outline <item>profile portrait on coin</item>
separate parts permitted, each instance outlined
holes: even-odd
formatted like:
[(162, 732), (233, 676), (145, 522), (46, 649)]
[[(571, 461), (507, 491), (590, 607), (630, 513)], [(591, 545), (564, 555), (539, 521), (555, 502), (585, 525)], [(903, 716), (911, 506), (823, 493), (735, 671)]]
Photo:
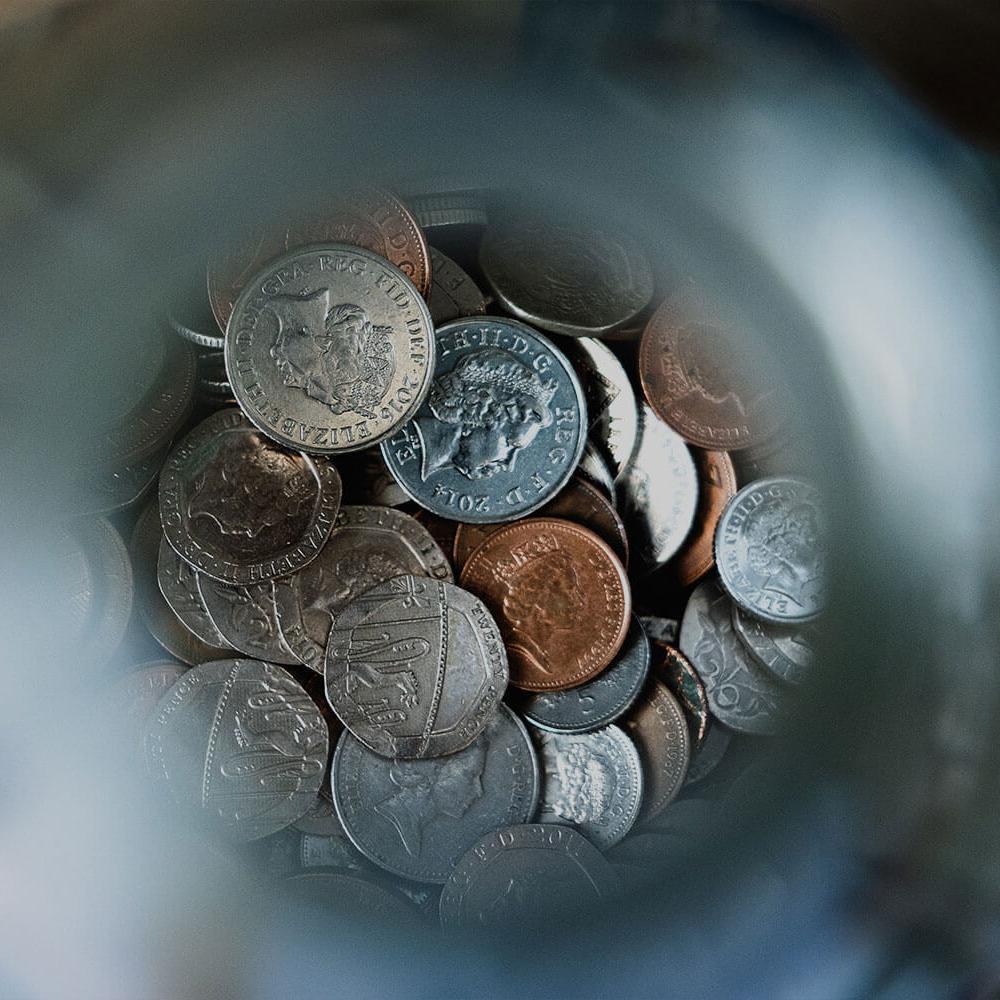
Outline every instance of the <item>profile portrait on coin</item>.
[(550, 405), (556, 386), (546, 382), (509, 352), (495, 348), (485, 348), (464, 356), (453, 369), (433, 380), (427, 402), (433, 417), (419, 416), (415, 420), (423, 443), (422, 479), (439, 470), (452, 468), (471, 480), (493, 477), (501, 471), (513, 471), (518, 452), (532, 443), (540, 430), (553, 424), (554, 416)]
[(801, 605), (803, 591), (822, 589), (824, 570), (823, 533), (816, 509), (811, 504), (805, 503), (786, 508), (776, 506), (763, 510), (759, 516), (749, 520), (747, 527), (747, 558), (750, 566), (762, 579), (762, 589), (776, 592)]
[(326, 288), (300, 295), (274, 295), (265, 306), (278, 320), (278, 330), (270, 351), (286, 387), (301, 388), (307, 396), (325, 403), (335, 415), (353, 412), (372, 417), (372, 408), (384, 397), (395, 368), (390, 326), (373, 324), (364, 308), (350, 303), (330, 305), (330, 288)]

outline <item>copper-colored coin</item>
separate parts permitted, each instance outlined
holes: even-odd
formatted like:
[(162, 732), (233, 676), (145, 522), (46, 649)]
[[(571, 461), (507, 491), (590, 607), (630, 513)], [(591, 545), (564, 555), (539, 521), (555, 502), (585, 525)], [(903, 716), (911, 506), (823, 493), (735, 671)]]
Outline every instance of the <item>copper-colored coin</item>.
[(639, 374), (645, 396), (656, 414), (690, 443), (708, 449), (733, 451), (758, 444), (773, 435), (778, 425), (778, 407), (774, 388), (762, 371), (759, 352), (753, 352), (743, 337), (713, 320), (710, 311), (690, 298), (678, 296), (663, 303), (650, 319), (643, 334), (639, 352)]
[(295, 223), (282, 230), (260, 234), (253, 245), (211, 264), (208, 270), (208, 292), (213, 312), (220, 329), (225, 330), (236, 299), (246, 283), (272, 260), (290, 251), (315, 244), (343, 243), (364, 248), (383, 257), (406, 274), (425, 298), (430, 290), (431, 270), (429, 250), (422, 232), (411, 212), (392, 193), (377, 189), (364, 189), (339, 202), (321, 217)]
[(507, 645), (511, 684), (526, 690), (558, 690), (573, 687), (593, 678), (611, 662), (623, 644), (630, 622), (631, 598), (625, 570), (613, 550), (592, 531), (567, 521), (553, 518), (531, 518), (501, 527), (478, 547), (461, 571), (460, 585), (480, 597), (495, 616)]
[(728, 500), (734, 496), (738, 489), (736, 475), (732, 461), (726, 452), (692, 449), (699, 480), (699, 499), (694, 524), (680, 551), (674, 559), (673, 566), (677, 580), (683, 587), (693, 584), (714, 567), (714, 536), (717, 523)]
[(690, 731), (695, 750), (700, 748), (708, 732), (711, 717), (707, 695), (704, 685), (690, 661), (679, 649), (667, 643), (653, 640), (653, 668), (681, 705), (688, 718)]
[[(628, 561), (628, 540), (622, 520), (611, 503), (602, 492), (578, 476), (574, 476), (563, 490), (551, 501), (539, 509), (537, 516), (566, 519), (589, 528), (610, 545), (625, 566)], [(462, 523), (457, 526), (453, 547), (454, 565), (459, 572), (477, 547), (500, 528), (502, 524), (470, 524)]]

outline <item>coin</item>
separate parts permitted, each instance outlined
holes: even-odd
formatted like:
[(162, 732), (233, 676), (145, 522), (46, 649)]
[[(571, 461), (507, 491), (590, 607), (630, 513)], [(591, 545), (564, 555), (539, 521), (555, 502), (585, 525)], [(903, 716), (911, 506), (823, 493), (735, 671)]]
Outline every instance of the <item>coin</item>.
[(205, 332), (194, 329), (188, 322), (172, 313), (167, 316), (168, 324), (172, 331), (196, 346), (221, 351), (224, 344), (224, 337), (216, 332)]
[(395, 507), (411, 504), (410, 497), (399, 486), (387, 467), (380, 448), (376, 446), (339, 457), (336, 463), (344, 484), (343, 503), (357, 505), (374, 505), (382, 507)]
[(424, 760), (389, 760), (372, 753), (348, 733), (341, 738), (334, 756), (333, 775), (334, 802), (346, 832), (360, 852), (382, 868), (401, 876), (423, 882), (444, 883), (462, 854), (482, 836), (495, 828), (529, 820), (536, 808), (539, 794), (539, 773), (536, 757), (523, 724), (503, 705), (480, 736), (469, 747), (448, 756)]
[(722, 760), (732, 740), (732, 732), (717, 720), (713, 720), (709, 726), (705, 739), (700, 748), (694, 753), (687, 774), (686, 784), (691, 785), (701, 781), (714, 771)]
[(593, 680), (568, 690), (540, 692), (518, 699), (516, 706), (528, 722), (541, 729), (559, 733), (583, 733), (603, 727), (619, 718), (637, 698), (645, 683), (650, 664), (650, 644), (638, 619), (633, 616), (624, 644), (612, 664)]
[(325, 669), (327, 698), (343, 723), (365, 746), (386, 757), (423, 758), (455, 753), (470, 744), (489, 723), (508, 683), (507, 658), (497, 625), (481, 600), (451, 584), (406, 574), (367, 589), (339, 612), (329, 633)]
[(157, 580), (161, 594), (171, 609), (184, 626), (188, 629), (202, 642), (220, 649), (233, 649), (213, 620), (199, 591), (198, 572), (181, 558), (161, 534), (157, 564)]
[(653, 644), (656, 652), (653, 668), (687, 713), (692, 740), (692, 752), (696, 753), (705, 740), (710, 723), (710, 711), (706, 689), (689, 659), (673, 645), (658, 641)]
[(614, 501), (616, 497), (615, 481), (608, 465), (593, 442), (588, 439), (576, 471), (589, 482), (600, 489), (608, 499)]
[(539, 748), (542, 774), (542, 794), (537, 818), (540, 823), (564, 823), (574, 827), (599, 849), (606, 850), (616, 844), (628, 833), (638, 816), (642, 799), (642, 767), (636, 747), (618, 726), (610, 725), (595, 731), (582, 734), (554, 733), (536, 730), (536, 744)]
[(306, 813), (294, 822), (293, 827), (304, 834), (310, 835), (316, 840), (340, 837), (346, 838), (342, 825), (337, 815), (331, 792), (327, 787), (321, 786), (320, 792), (312, 806)]
[(679, 631), (679, 622), (673, 619), (656, 616), (648, 616), (640, 615), (639, 619), (645, 630), (650, 640), (664, 642), (672, 645), (676, 644)]
[(732, 451), (761, 443), (777, 431), (779, 408), (772, 385), (760, 370), (760, 362), (739, 334), (718, 324), (702, 304), (695, 305), (688, 295), (665, 301), (648, 321), (639, 348), (639, 374), (646, 399), (659, 417), (690, 443), (707, 449)]
[(145, 756), (150, 773), (162, 780), (176, 805), (193, 812), (233, 840), (246, 841), (262, 838), (292, 823), (313, 805), (326, 766), (329, 736), (321, 714), (302, 687), (281, 666), (242, 658), (207, 663), (188, 670), (163, 698), (149, 720), (145, 736)]
[[(410, 207), (420, 227), (426, 230), (440, 227), (463, 226), (484, 226), (487, 222), (486, 207), (482, 192), (473, 189), (460, 191), (448, 191), (417, 195), (409, 198)], [(432, 279), (436, 266), (433, 262), (433, 248), (432, 251)]]
[(756, 661), (781, 680), (799, 684), (805, 680), (814, 656), (814, 635), (809, 626), (783, 627), (754, 618), (734, 604), (732, 611), (733, 626), (737, 634)]
[(542, 221), (530, 214), (506, 213), (502, 221), (495, 219), (485, 232), (480, 249), (480, 267), (499, 301), (514, 315), (547, 331), (570, 336), (599, 336), (625, 324), (647, 304), (653, 294), (653, 279), (648, 259), (639, 245), (627, 234)]
[[(339, 835), (320, 835), (303, 833), (300, 843), (299, 862), (303, 868), (323, 867), (344, 869), (365, 872), (376, 871), (368, 860), (362, 856), (343, 832), (343, 828), (333, 812), (339, 831)], [(305, 817), (297, 821), (293, 828), (299, 828)], [(329, 808), (333, 810), (332, 800), (322, 799), (329, 802)]]
[(679, 704), (663, 683), (656, 676), (650, 676), (645, 689), (629, 713), (623, 717), (622, 727), (635, 743), (642, 762), (644, 797), (639, 821), (648, 819), (660, 813), (678, 794), (684, 782), (691, 754), (690, 736), (686, 719)]
[(172, 547), (195, 568), (215, 579), (236, 584), (256, 583), (293, 572), (313, 559), (325, 544), (340, 505), (341, 487), (338, 474), (330, 463), (299, 453), (287, 453), (276, 448), (259, 434), (238, 409), (225, 409), (214, 414), (196, 426), (170, 454), (160, 476), (159, 497), (163, 530)]
[(825, 595), (825, 517), (821, 498), (814, 485), (794, 477), (773, 477), (748, 484), (729, 502), (718, 523), (715, 538), (715, 553), (721, 583), (736, 603), (756, 617), (779, 625), (799, 623), (813, 618), (821, 611)]
[(77, 499), (72, 514), (109, 514), (131, 506), (139, 500), (149, 491), (156, 479), (168, 451), (164, 449), (128, 465), (116, 467), (100, 467), (89, 470), (81, 476), (74, 493)]
[(534, 691), (569, 688), (592, 679), (612, 661), (622, 646), (631, 620), (631, 596), (623, 566), (608, 545), (590, 531), (567, 521), (537, 518), (506, 525), (479, 546), (461, 571), (460, 584), (480, 596), (496, 615), (507, 646), (512, 685)]
[(236, 398), (250, 419), (267, 435), (288, 447), (318, 454), (335, 454), (369, 447), (391, 434), (415, 412), (425, 398), (434, 369), (435, 350), (432, 319), (423, 299), (406, 276), (374, 253), (345, 245), (331, 244), (294, 251), (271, 262), (242, 291), (228, 323), (225, 345), (226, 370)]
[(679, 550), (691, 528), (698, 503), (698, 481), (694, 462), (682, 439), (660, 420), (646, 405), (640, 406), (639, 437), (636, 449), (618, 484), (622, 515), (631, 541), (631, 553), (638, 568), (650, 571), (662, 565)]
[(588, 337), (566, 339), (560, 344), (580, 378), (586, 400), (589, 420), (588, 438), (602, 454), (616, 479), (621, 475), (634, 450), (638, 434), (638, 412), (632, 385), (622, 364), (609, 348), (598, 340)]
[(368, 251), (393, 265), (413, 283), (420, 295), (426, 295), (430, 287), (430, 263), (428, 249), (423, 234), (409, 210), (393, 195), (387, 191), (368, 188), (351, 192), (323, 216), (296, 222), (281, 230), (258, 234), (252, 245), (212, 264), (208, 271), (208, 292), (213, 312), (220, 329), (225, 331), (237, 300), (247, 284), (277, 258), (314, 245), (344, 244)]
[(400, 486), (419, 504), (439, 516), (476, 523), (508, 521), (535, 511), (565, 485), (581, 457), (586, 435), (586, 411), (581, 386), (568, 361), (549, 340), (523, 324), (494, 316), (447, 323), (435, 332), (438, 358), (429, 395), (414, 417), (381, 446), (388, 465)]
[(551, 824), (531, 824), (504, 828), (487, 834), (462, 857), (446, 882), (440, 900), (440, 917), (445, 929), (472, 927), (523, 931), (524, 926), (551, 927), (568, 923), (616, 897), (619, 886), (612, 867), (586, 838), (567, 826)]
[(415, 510), (412, 515), (416, 521), (426, 528), (441, 549), (447, 556), (451, 557), (454, 548), (455, 538), (458, 526), (456, 522), (439, 517), (421, 508)]
[(343, 505), (338, 513), (334, 528), (319, 556), (297, 573), (274, 582), (273, 589), (278, 623), (285, 640), (299, 661), (317, 671), (323, 672), (326, 646), (331, 626), (337, 615), (357, 597), (375, 585), (402, 575), (422, 576), (451, 583), (453, 579), (451, 568), (445, 555), (426, 529), (407, 514), (390, 508), (366, 505)]
[(732, 461), (725, 452), (692, 449), (699, 482), (699, 498), (693, 526), (673, 561), (673, 571), (679, 584), (685, 587), (695, 583), (714, 567), (714, 538), (716, 526), (726, 504), (737, 491), (737, 481)]
[(487, 305), (486, 298), (469, 275), (449, 257), (434, 248), (430, 248), (432, 281), (428, 298), (428, 305), (435, 327), (459, 318), (485, 314)]
[(682, 619), (679, 645), (697, 671), (705, 687), (713, 715), (732, 729), (749, 734), (768, 735), (775, 731), (780, 711), (780, 684), (756, 664), (733, 630), (731, 614), (731, 602), (713, 577), (700, 582), (691, 595)]
[(160, 699), (185, 672), (185, 667), (172, 661), (156, 661), (137, 665), (103, 692), (101, 705), (107, 720), (114, 729), (118, 748), (128, 764), (137, 756), (141, 759), (144, 726)]

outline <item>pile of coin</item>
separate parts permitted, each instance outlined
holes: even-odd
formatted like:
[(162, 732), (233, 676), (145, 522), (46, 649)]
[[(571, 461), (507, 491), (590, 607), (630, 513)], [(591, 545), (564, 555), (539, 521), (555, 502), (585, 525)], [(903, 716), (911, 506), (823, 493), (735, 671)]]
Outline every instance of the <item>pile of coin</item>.
[(414, 198), (415, 213), (386, 191), (359, 190), (209, 266), (207, 300), (215, 320), (171, 317), (141, 407), (142, 441), (108, 430), (106, 473), (92, 507), (132, 525), (128, 556), (108, 520), (77, 521), (67, 535), (81, 632), (97, 659), (110, 659), (125, 634), (119, 596), (135, 586), (137, 618), (173, 659), (134, 665), (117, 680), (107, 704), (127, 725), (126, 755), (138, 753), (167, 800), (207, 834), (232, 843), (260, 842), (252, 858), (293, 887), (377, 914), (420, 919), (436, 908), (444, 926), (514, 926), (543, 914), (569, 916), (620, 891), (639, 831), (670, 829), (737, 741), (776, 733), (794, 687), (808, 676), (824, 583), (824, 509), (813, 485), (795, 475), (758, 475), (781, 456), (781, 389), (742, 333), (718, 321), (710, 303), (682, 281), (664, 291), (659, 266), (632, 237), (598, 226), (519, 210), (471, 190)]

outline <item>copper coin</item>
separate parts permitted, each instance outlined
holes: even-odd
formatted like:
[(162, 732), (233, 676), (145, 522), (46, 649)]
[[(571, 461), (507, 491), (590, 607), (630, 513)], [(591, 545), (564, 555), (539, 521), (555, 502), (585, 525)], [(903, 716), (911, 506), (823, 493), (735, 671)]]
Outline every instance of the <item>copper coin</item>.
[(429, 293), (431, 279), (430, 251), (422, 232), (411, 212), (390, 192), (374, 189), (364, 189), (339, 202), (321, 217), (295, 223), (282, 230), (259, 234), (253, 244), (210, 265), (208, 271), (208, 292), (213, 312), (221, 330), (225, 331), (237, 297), (248, 281), (274, 259), (290, 251), (315, 244), (344, 243), (370, 250), (396, 266), (410, 279), (424, 298)]
[[(574, 476), (567, 485), (557, 496), (538, 511), (538, 516), (569, 520), (587, 527), (609, 544), (624, 565), (628, 563), (628, 540), (622, 520), (608, 499), (601, 491), (579, 476)], [(453, 548), (454, 564), (459, 571), (478, 546), (503, 525), (493, 524), (462, 524), (457, 525)]]
[(667, 643), (654, 640), (654, 669), (681, 705), (688, 717), (690, 731), (695, 750), (701, 748), (708, 731), (711, 718), (707, 694), (704, 685), (689, 659), (674, 646)]
[(708, 449), (736, 450), (756, 445), (773, 435), (779, 424), (775, 390), (761, 370), (760, 357), (737, 332), (719, 325), (704, 306), (693, 304), (689, 297), (679, 297), (665, 301), (649, 319), (639, 349), (639, 373), (645, 397), (657, 415), (690, 443)]
[(732, 460), (726, 452), (698, 449), (692, 451), (699, 479), (699, 500), (693, 526), (682, 548), (675, 558), (673, 565), (677, 580), (683, 586), (689, 586), (706, 574), (714, 565), (714, 536), (718, 521), (727, 502), (737, 491), (737, 480)]
[(461, 586), (480, 596), (497, 620), (507, 646), (511, 684), (526, 690), (559, 690), (579, 685), (595, 676), (611, 662), (624, 642), (630, 621), (631, 597), (625, 570), (612, 549), (593, 532), (568, 521), (551, 518), (531, 518), (502, 527), (479, 546), (461, 571)]

